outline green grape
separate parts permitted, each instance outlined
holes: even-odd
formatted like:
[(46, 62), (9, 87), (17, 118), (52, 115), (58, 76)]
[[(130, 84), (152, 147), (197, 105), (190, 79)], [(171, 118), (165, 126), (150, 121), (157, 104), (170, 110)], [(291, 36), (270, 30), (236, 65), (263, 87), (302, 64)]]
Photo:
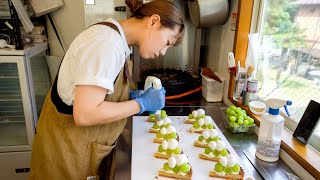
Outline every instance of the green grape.
[(231, 174), (232, 173), (232, 169), (230, 167), (226, 167), (224, 170), (225, 173), (227, 174)]
[(205, 149), (205, 154), (209, 154), (212, 150), (208, 147), (206, 148)]
[(200, 116), (197, 116), (195, 119), (197, 122), (200, 118)]
[(240, 108), (241, 109), (238, 108), (234, 110), (236, 111), (235, 112), (239, 114), (242, 113), (242, 109)]
[(245, 116), (246, 115), (246, 111), (244, 110), (242, 110), (242, 112)]
[(220, 151), (220, 153), (222, 156), (226, 156), (228, 153), (227, 149), (224, 149)]
[(213, 141), (218, 141), (219, 139), (219, 137), (217, 136), (213, 138), (212, 137)]
[(163, 139), (168, 140), (169, 138), (169, 134), (165, 134), (164, 136), (163, 134)]
[(170, 124), (170, 123), (167, 124), (163, 126), (166, 128), (167, 128), (171, 125)]
[(164, 149), (163, 149), (161, 144), (158, 148), (159, 153), (160, 152), (164, 152)]
[(156, 118), (156, 115), (154, 114), (150, 114), (149, 117), (152, 118)]
[(199, 117), (203, 119), (207, 116), (203, 115), (201, 116)]
[(151, 127), (154, 129), (158, 129), (159, 127), (156, 123)]
[(199, 136), (198, 140), (201, 141), (205, 138), (201, 135), (202, 136)]
[(235, 115), (237, 113), (233, 110), (231, 110), (229, 114), (231, 115)]
[(177, 148), (173, 150), (173, 152), (175, 155), (179, 155), (181, 151), (179, 146), (178, 148), (177, 146)]
[(231, 122), (235, 122), (236, 121), (236, 117), (234, 116), (230, 116), (229, 119)]
[(198, 121), (194, 122), (193, 127), (196, 129), (198, 129), (200, 126), (198, 122), (196, 122)]
[(218, 162), (218, 163), (215, 164), (215, 171), (220, 172), (221, 172), (225, 169), (224, 168), (221, 164), (221, 163)]
[(161, 119), (164, 119), (167, 115), (166, 116), (166, 111), (162, 110), (161, 111), (161, 116), (160, 114)]
[(238, 124), (241, 125), (244, 123), (242, 119), (238, 119)]
[(243, 123), (243, 124), (247, 126), (248, 124), (249, 126), (249, 121), (248, 120), (244, 120)]
[(227, 113), (231, 113), (229, 112), (233, 109), (229, 108), (226, 110)]
[(180, 168), (183, 173), (186, 173), (190, 171), (190, 165), (188, 163), (186, 163), (182, 165), (181, 164)]
[(237, 109), (236, 106), (232, 105), (231, 107), (230, 105), (230, 109), (233, 110)]
[(219, 152), (216, 148), (213, 152), (214, 156), (219, 156), (220, 152), (220, 150)]
[(235, 122), (233, 124), (234, 129), (235, 128), (239, 127), (239, 124)]
[(205, 124), (201, 126), (202, 129), (206, 129), (207, 127)]
[(232, 171), (235, 172), (239, 172), (240, 170), (240, 165), (239, 164), (235, 164), (232, 168)]
[(190, 119), (194, 119), (194, 118), (192, 114), (189, 114), (188, 117)]
[(158, 138), (162, 138), (162, 134), (159, 132), (161, 131), (157, 132), (156, 137)]
[(234, 122), (229, 122), (229, 125), (232, 127), (234, 127)]
[(169, 171), (171, 169), (167, 162), (163, 165), (163, 169), (166, 171)]
[(207, 140), (206, 138), (206, 142), (209, 143), (211, 141), (209, 137)]
[(248, 120), (250, 125), (254, 124), (254, 120), (255, 119), (251, 118)]
[(173, 172), (178, 173), (180, 171), (180, 167), (177, 165), (173, 168)]
[(168, 148), (168, 149), (165, 150), (165, 152), (167, 155), (171, 155), (173, 152), (173, 150), (172, 150)]
[(251, 117), (247, 115), (245, 116), (244, 117), (245, 120), (249, 120), (250, 118)]
[(171, 139), (175, 139), (175, 133), (173, 132), (169, 134), (169, 138)]
[(230, 114), (226, 114), (226, 116), (229, 120), (229, 118), (231, 115)]
[(237, 118), (240, 116), (237, 114), (232, 115)]
[(238, 117), (242, 117), (243, 115), (242, 111), (241, 111), (237, 113), (238, 115)]
[(208, 124), (207, 127), (209, 129), (213, 129), (213, 124)]
[(242, 120), (243, 122), (244, 118), (243, 116), (239, 116), (238, 118), (238, 122), (240, 120)]

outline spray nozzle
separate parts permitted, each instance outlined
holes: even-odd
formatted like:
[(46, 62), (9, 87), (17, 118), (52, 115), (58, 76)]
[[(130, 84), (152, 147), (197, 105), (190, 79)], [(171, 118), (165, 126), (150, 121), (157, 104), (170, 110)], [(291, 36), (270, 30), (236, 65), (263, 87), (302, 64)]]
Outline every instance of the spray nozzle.
[(288, 116), (290, 116), (289, 112), (287, 108), (288, 105), (292, 105), (292, 101), (291, 100), (287, 100), (286, 102), (286, 100), (278, 99), (268, 99), (266, 102), (266, 103), (269, 107), (269, 109), (268, 113), (274, 115), (278, 115), (279, 113), (279, 109), (282, 107), (284, 107), (286, 112)]

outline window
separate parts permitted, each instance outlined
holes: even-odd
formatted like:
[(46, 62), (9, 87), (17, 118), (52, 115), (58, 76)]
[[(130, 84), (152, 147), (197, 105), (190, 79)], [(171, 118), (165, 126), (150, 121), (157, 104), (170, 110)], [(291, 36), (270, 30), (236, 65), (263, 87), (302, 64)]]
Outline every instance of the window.
[[(272, 98), (292, 99), (293, 105), (288, 107), (291, 114), (290, 119), (295, 126), (288, 129), (294, 130), (298, 122), (301, 118), (308, 104), (311, 99), (320, 103), (320, 11), (320, 0), (311, 1), (309, 0), (266, 0), (261, 2), (261, 8), (260, 12), (261, 17), (258, 23), (259, 25), (258, 29), (260, 44), (258, 68), (256, 76), (259, 81), (259, 89), (258, 96), (264, 100)], [(319, 124), (312, 138), (311, 145), (317, 146), (313, 143), (320, 139), (320, 126)], [(320, 151), (320, 146), (315, 148)]]

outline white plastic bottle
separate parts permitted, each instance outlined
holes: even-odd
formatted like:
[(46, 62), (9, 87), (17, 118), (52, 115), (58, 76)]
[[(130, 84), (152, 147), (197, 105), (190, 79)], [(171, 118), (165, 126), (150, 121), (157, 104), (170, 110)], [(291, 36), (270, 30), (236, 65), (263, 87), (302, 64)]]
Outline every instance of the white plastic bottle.
[(270, 99), (266, 101), (266, 103), (269, 108), (268, 113), (263, 114), (261, 118), (260, 125), (258, 140), (256, 150), (256, 156), (260, 159), (264, 161), (271, 162), (277, 161), (279, 158), (280, 147), (281, 141), (282, 132), (284, 125), (284, 118), (280, 115), (279, 114), (279, 110), (281, 107), (285, 107), (286, 113), (290, 116), (288, 111), (287, 106), (292, 104), (292, 101), (287, 101), (279, 99)]

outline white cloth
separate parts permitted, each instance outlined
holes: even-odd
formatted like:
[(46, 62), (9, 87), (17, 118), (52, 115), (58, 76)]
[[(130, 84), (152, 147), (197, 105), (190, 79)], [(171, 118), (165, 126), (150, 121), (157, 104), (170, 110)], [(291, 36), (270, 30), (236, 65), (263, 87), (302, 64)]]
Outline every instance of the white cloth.
[(110, 27), (103, 25), (94, 25), (79, 34), (71, 44), (63, 60), (59, 71), (57, 87), (58, 93), (63, 102), (69, 105), (73, 105), (75, 93), (75, 89), (77, 85), (92, 85), (101, 87), (107, 89), (107, 94), (112, 94), (114, 91), (114, 81), (124, 65), (126, 59), (130, 54), (130, 50), (123, 31), (119, 23), (111, 18), (105, 21), (113, 23), (118, 27), (121, 35)]

